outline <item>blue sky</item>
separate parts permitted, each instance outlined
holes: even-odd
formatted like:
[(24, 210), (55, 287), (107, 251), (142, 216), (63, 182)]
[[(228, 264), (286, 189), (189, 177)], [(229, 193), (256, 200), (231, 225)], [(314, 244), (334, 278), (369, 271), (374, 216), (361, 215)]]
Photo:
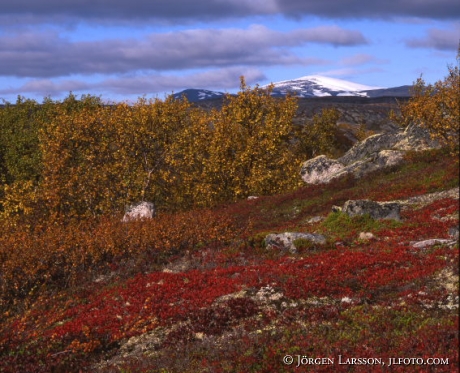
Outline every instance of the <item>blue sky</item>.
[(201, 88), (231, 92), (238, 91), (240, 75), (245, 76), (247, 83), (253, 85), (292, 79), (307, 75), (323, 75), (378, 87), (390, 87), (412, 84), (421, 74), (429, 84), (443, 78), (447, 72), (447, 66), (455, 64), (460, 37), (460, 0), (389, 0), (385, 1), (351, 0), (210, 0), (206, 1), (174, 0), (2, 0), (0, 12), (0, 98), (13, 103), (19, 95), (41, 101), (45, 97), (62, 100), (68, 93), (97, 95), (108, 101), (130, 101), (142, 96), (164, 98), (166, 94), (189, 88)]

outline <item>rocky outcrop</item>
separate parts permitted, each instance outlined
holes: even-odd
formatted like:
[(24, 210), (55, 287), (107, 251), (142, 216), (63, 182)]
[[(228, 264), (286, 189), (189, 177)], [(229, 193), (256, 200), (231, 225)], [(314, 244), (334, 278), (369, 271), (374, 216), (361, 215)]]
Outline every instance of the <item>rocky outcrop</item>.
[(294, 232), (286, 232), (281, 234), (270, 234), (266, 236), (265, 240), (265, 244), (268, 249), (278, 248), (284, 251), (288, 251), (293, 254), (297, 252), (297, 248), (295, 245), (295, 241), (300, 239), (309, 241), (314, 244), (326, 244), (326, 239), (323, 235), (319, 234), (304, 233)]
[(153, 203), (144, 201), (130, 206), (126, 210), (126, 212), (122, 220), (123, 222), (127, 222), (135, 220), (144, 219), (152, 219), (155, 215), (155, 208)]
[(358, 179), (367, 173), (399, 164), (403, 161), (405, 153), (410, 150), (421, 150), (435, 148), (439, 146), (437, 142), (432, 140), (428, 131), (417, 126), (412, 125), (407, 127), (405, 131), (401, 131), (397, 133), (383, 133), (372, 136), (354, 145), (350, 150), (337, 160), (333, 160), (323, 155), (304, 162), (301, 169), (301, 177), (306, 183), (313, 184), (327, 183), (334, 179), (344, 175), (351, 174)]
[(336, 160), (330, 159), (324, 155), (320, 155), (304, 163), (301, 170), (301, 176), (304, 181), (309, 184), (317, 184), (322, 183), (326, 180), (328, 181), (335, 177), (339, 176), (345, 167), (343, 164)]
[(455, 240), (454, 240), (434, 238), (435, 239), (431, 239), (420, 241), (414, 242), (410, 242), (411, 246), (415, 248), (421, 249), (425, 249), (431, 247), (435, 245), (443, 245), (452, 246), (456, 244), (458, 242)]
[(342, 208), (342, 212), (345, 213), (351, 217), (356, 216), (364, 215), (368, 215), (372, 218), (376, 220), (391, 219), (397, 220), (401, 220), (400, 213), (401, 209), (401, 205), (397, 203), (391, 202), (379, 202), (368, 200), (350, 200), (346, 202)]
[(403, 161), (405, 152), (397, 150), (383, 150), (372, 154), (365, 158), (352, 162), (347, 166), (343, 168), (342, 172), (332, 177), (334, 178), (340, 176), (344, 174), (353, 174), (356, 178), (360, 178), (366, 174), (380, 169), (397, 165)]

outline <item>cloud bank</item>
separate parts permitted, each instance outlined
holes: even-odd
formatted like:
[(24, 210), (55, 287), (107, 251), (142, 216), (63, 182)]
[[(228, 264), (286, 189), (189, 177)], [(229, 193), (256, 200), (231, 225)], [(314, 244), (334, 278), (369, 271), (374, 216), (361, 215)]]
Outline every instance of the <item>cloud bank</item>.
[(366, 44), (366, 38), (358, 31), (342, 29), (336, 26), (327, 26), (309, 29), (299, 29), (287, 32), (273, 31), (264, 26), (256, 25), (246, 29), (199, 29), (149, 35), (141, 39), (111, 39), (95, 41), (72, 42), (63, 38), (54, 32), (40, 33), (27, 32), (4, 36), (0, 36), (0, 75), (8, 76), (44, 78), (66, 76), (73, 74), (107, 74), (126, 73), (133, 70), (156, 71), (165, 71), (204, 68), (219, 68), (240, 65), (250, 66), (289, 65), (298, 64), (302, 65), (321, 64), (326, 62), (318, 58), (301, 58), (290, 52), (285, 48), (305, 45), (310, 43), (327, 44), (335, 46), (350, 46)]
[(65, 93), (79, 91), (89, 91), (110, 92), (122, 95), (142, 95), (146, 92), (164, 92), (171, 93), (175, 91), (181, 90), (185, 87), (208, 87), (216, 89), (231, 89), (235, 87), (235, 82), (239, 82), (239, 78), (243, 75), (248, 84), (254, 84), (267, 78), (263, 72), (256, 68), (233, 68), (218, 69), (184, 75), (180, 76), (171, 74), (146, 74), (130, 76), (119, 76), (88, 83), (81, 80), (69, 79), (61, 80), (56, 82), (50, 79), (38, 79), (27, 82), (18, 87), (12, 88), (0, 89), (0, 95), (8, 95), (17, 93), (19, 90), (22, 94), (33, 93), (45, 97), (58, 95)]
[(460, 45), (460, 23), (448, 30), (444, 29), (430, 28), (425, 36), (421, 38), (414, 38), (406, 40), (406, 46), (413, 48), (426, 48), (444, 51), (455, 51)]
[[(409, 50), (422, 49), (442, 51), (457, 51), (460, 32), (460, 0), (405, 0), (391, 1), (345, 0), (208, 0), (204, 1), (178, 0), (171, 1), (157, 0), (2, 0), (0, 6), (0, 95), (34, 94), (42, 96), (59, 95), (72, 91), (126, 95), (176, 91), (189, 87), (216, 89), (236, 89), (239, 83), (239, 76), (244, 75), (249, 85), (267, 79), (267, 70), (326, 69), (329, 75), (353, 77), (385, 71), (382, 66), (390, 66), (394, 60), (393, 56), (378, 54), (373, 48), (379, 41), (369, 25), (375, 21), (386, 25), (411, 23), (427, 25), (424, 33), (412, 34), (410, 38), (402, 36), (395, 42)], [(272, 21), (281, 27), (276, 30)]]
[(400, 0), (396, 1), (340, 0), (325, 1), (321, 0), (211, 0), (203, 1), (177, 0), (173, 1), (155, 0), (111, 0), (110, 2), (102, 0), (94, 0), (90, 2), (83, 0), (2, 0), (1, 11), (3, 21), (12, 24), (25, 21), (30, 23), (67, 22), (77, 22), (81, 20), (92, 22), (114, 23), (118, 22), (131, 23), (145, 22), (154, 20), (168, 23), (207, 22), (225, 18), (237, 18), (270, 15), (281, 15), (293, 17), (316, 16), (329, 18), (374, 19), (392, 19), (398, 17), (414, 17), (432, 19), (454, 20), (460, 18), (460, 2), (456, 0)]

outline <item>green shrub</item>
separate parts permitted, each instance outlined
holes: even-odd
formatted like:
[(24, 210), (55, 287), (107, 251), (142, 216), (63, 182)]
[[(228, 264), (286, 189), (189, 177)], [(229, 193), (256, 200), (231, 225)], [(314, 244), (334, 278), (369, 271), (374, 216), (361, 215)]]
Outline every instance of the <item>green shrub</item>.
[(295, 240), (294, 239), (293, 243), (295, 247), (296, 247), (298, 251), (302, 251), (314, 249), (317, 247), (318, 243), (316, 243), (310, 240), (302, 238), (299, 238)]
[(251, 247), (258, 248), (265, 248), (266, 246), (265, 240), (266, 236), (270, 233), (266, 232), (258, 232), (248, 239), (249, 244)]
[(370, 215), (366, 214), (364, 215), (351, 217), (345, 213), (341, 212), (331, 212), (319, 227), (327, 234), (339, 238), (343, 238), (353, 236), (358, 232), (367, 231), (375, 232), (385, 228), (394, 228), (402, 225), (403, 223), (392, 220), (374, 220)]

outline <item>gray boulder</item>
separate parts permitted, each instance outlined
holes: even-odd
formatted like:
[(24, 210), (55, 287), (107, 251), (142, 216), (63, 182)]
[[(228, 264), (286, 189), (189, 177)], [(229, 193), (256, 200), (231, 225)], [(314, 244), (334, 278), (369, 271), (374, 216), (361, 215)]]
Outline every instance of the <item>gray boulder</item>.
[(345, 153), (342, 157), (338, 158), (339, 162), (346, 166), (348, 166), (358, 161), (366, 159), (383, 150), (393, 149), (394, 145), (398, 143), (401, 138), (401, 132), (395, 133), (397, 134), (391, 133), (377, 134), (369, 137), (360, 142), (357, 143)]
[(397, 143), (393, 147), (394, 149), (406, 151), (409, 150), (414, 150), (418, 151), (421, 150), (439, 148), (440, 146), (440, 142), (432, 138), (428, 130), (422, 127), (412, 124), (407, 127), (402, 134), (399, 135)]
[(321, 155), (310, 160), (305, 162), (302, 166), (301, 171), (301, 176), (304, 181), (309, 184), (314, 184), (327, 183), (333, 178), (338, 176), (344, 168), (344, 165), (339, 161), (330, 159), (324, 155)]
[(124, 216), (121, 222), (128, 222), (134, 220), (145, 219), (149, 219), (153, 218), (156, 214), (154, 204), (150, 202), (143, 201), (139, 203), (131, 205), (127, 208)]
[(399, 203), (391, 202), (377, 202), (369, 200), (349, 200), (343, 205), (342, 211), (351, 217), (356, 216), (365, 215), (367, 214), (371, 217), (376, 220), (384, 219), (388, 219), (401, 220), (400, 213), (401, 209), (401, 205)]
[(436, 141), (432, 140), (428, 131), (415, 125), (410, 125), (404, 131), (400, 131), (396, 133), (384, 133), (371, 136), (356, 144), (341, 157), (336, 160), (330, 159), (323, 155), (313, 158), (303, 163), (301, 170), (301, 176), (304, 181), (309, 184), (314, 184), (327, 183), (334, 179), (351, 173), (354, 177), (359, 178), (370, 172), (384, 168), (397, 165), (403, 161), (405, 153), (410, 150), (422, 150), (440, 147)]
[(367, 159), (384, 150), (390, 150), (401, 151), (403, 155), (406, 151), (413, 150), (417, 151), (439, 147), (439, 143), (431, 138), (429, 131), (421, 127), (411, 124), (404, 131), (400, 131), (396, 133), (383, 133), (374, 135), (367, 138), (362, 141), (357, 143), (345, 154), (337, 160), (346, 166), (353, 164), (356, 161)]
[(292, 253), (297, 253), (297, 248), (293, 242), (298, 239), (302, 239), (310, 241), (317, 244), (326, 244), (326, 239), (323, 235), (319, 234), (304, 233), (294, 232), (287, 232), (280, 234), (270, 234), (266, 236), (265, 241), (266, 247), (269, 249), (277, 248)]
[(402, 162), (404, 158), (404, 152), (396, 150), (383, 150), (378, 152), (371, 155), (367, 158), (354, 162), (347, 166), (345, 166), (341, 174), (335, 175), (334, 178), (342, 175), (346, 173), (354, 175), (354, 177), (359, 178), (371, 172), (381, 169), (396, 165)]

